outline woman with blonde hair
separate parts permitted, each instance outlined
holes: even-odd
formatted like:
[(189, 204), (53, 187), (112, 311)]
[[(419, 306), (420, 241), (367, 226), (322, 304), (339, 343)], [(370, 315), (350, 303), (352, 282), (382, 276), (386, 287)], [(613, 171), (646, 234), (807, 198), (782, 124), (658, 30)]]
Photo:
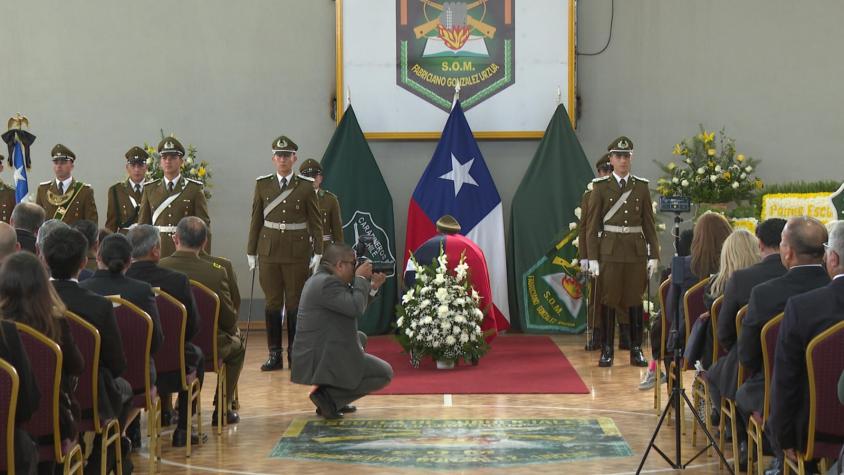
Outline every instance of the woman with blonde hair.
[(755, 235), (744, 229), (737, 229), (730, 234), (724, 242), (720, 257), (720, 263), (718, 273), (711, 278), (706, 298), (707, 307), (711, 307), (712, 302), (724, 293), (727, 281), (731, 278), (734, 272), (748, 267), (759, 262), (761, 258), (758, 241)]

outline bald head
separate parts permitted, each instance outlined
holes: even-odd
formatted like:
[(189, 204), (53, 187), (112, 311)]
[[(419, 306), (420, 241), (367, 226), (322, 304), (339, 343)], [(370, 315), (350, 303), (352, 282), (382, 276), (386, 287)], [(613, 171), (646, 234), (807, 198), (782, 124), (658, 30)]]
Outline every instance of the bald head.
[(176, 228), (175, 239), (177, 250), (199, 251), (204, 246), (207, 239), (207, 227), (204, 221), (197, 217), (193, 216), (189, 216), (181, 219)]
[(824, 253), (824, 244), (827, 240), (828, 234), (825, 226), (819, 221), (810, 217), (803, 216), (790, 218), (782, 231), (782, 239), (780, 247), (782, 262), (788, 268), (799, 265), (822, 264)]
[(21, 248), (17, 240), (17, 235), (14, 228), (5, 222), (0, 222), (0, 262), (8, 256), (16, 252)]

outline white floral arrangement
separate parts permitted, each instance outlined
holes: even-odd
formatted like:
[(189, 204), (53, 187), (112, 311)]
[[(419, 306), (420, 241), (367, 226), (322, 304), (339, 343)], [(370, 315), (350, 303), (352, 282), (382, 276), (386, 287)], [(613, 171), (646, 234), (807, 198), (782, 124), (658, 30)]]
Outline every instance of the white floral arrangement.
[(484, 315), (479, 306), (481, 297), (470, 284), (469, 269), (463, 253), (453, 273), (448, 271), (448, 258), (441, 247), (437, 260), (429, 265), (422, 265), (411, 255), (412, 263), (416, 270), (415, 284), (406, 292), (397, 308), (398, 319), (396, 323), (398, 331), (397, 339), (410, 354), (412, 365), (417, 368), (424, 357), (431, 356), (435, 361), (456, 362), (461, 358), (475, 363), (488, 349), (481, 326)]

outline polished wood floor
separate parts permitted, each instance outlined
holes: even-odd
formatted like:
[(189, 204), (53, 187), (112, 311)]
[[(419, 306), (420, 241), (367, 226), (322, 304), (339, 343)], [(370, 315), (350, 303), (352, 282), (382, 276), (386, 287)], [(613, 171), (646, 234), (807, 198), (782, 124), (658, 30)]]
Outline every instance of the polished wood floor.
[[(583, 351), (584, 336), (552, 336), (591, 390), (589, 395), (483, 395), (369, 396), (357, 402), (358, 412), (347, 417), (381, 418), (554, 418), (593, 415), (612, 418), (633, 452), (634, 456), (590, 461), (469, 470), (458, 473), (500, 474), (613, 474), (634, 473), (658, 420), (658, 413), (653, 407), (653, 391), (639, 391), (637, 386), (645, 370), (628, 366), (626, 352), (617, 352), (616, 365), (609, 369), (597, 368), (597, 353)], [(170, 428), (165, 428), (160, 472), (171, 474), (229, 473), (240, 474), (275, 474), (282, 473), (315, 474), (342, 471), (343, 475), (389, 473), (425, 473), (418, 469), (275, 459), (267, 457), (293, 418), (314, 417), (314, 408), (308, 398), (309, 388), (289, 383), (289, 369), (264, 374), (258, 369), (265, 356), (264, 332), (253, 331), (248, 343), (246, 363), (240, 382), (241, 423), (227, 427), (221, 437), (212, 432), (209, 422), (215, 375), (207, 375), (203, 404), (203, 430), (209, 434), (208, 443), (194, 449), (191, 458), (186, 458), (184, 450), (170, 447)], [(719, 471), (716, 457), (700, 456), (684, 472), (672, 470), (658, 454), (652, 451), (642, 473), (729, 473), (725, 470)], [(673, 456), (674, 427), (672, 423), (664, 427), (657, 437), (657, 444)], [(145, 473), (147, 469), (146, 447), (132, 456), (138, 473)], [(683, 460), (687, 460), (698, 451), (691, 448), (689, 435), (683, 435)]]

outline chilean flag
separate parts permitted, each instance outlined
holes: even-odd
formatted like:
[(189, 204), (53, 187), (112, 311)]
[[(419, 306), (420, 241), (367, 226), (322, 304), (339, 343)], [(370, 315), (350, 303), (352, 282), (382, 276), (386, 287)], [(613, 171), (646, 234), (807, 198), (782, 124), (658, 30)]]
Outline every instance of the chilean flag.
[(435, 223), (441, 217), (447, 214), (454, 216), (461, 225), (461, 233), (477, 244), (485, 256), (488, 267), (492, 299), (491, 311), (495, 312), (495, 322), (503, 322), (504, 328), (499, 324), (500, 331), (509, 327), (509, 313), (502, 204), (499, 194), (467, 122), (460, 103), (456, 101), (447, 121), (440, 140), (431, 160), (419, 181), (410, 200), (408, 211), (405, 256), (404, 262), (408, 262), (409, 254), (437, 233)]

